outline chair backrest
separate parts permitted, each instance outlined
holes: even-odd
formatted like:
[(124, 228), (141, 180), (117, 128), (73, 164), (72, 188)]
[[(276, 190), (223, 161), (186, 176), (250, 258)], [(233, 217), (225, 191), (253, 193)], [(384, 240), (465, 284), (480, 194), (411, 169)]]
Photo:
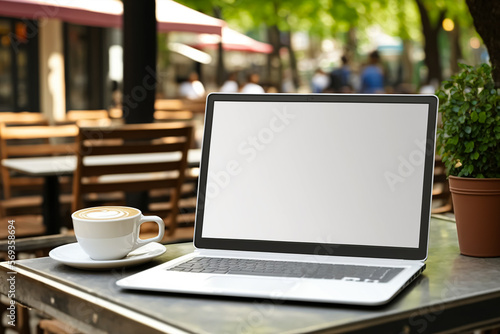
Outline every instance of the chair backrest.
[(200, 114), (204, 114), (205, 113), (205, 109), (206, 103), (205, 99), (192, 100), (186, 99), (187, 100), (183, 100), (183, 107), (184, 109), (192, 111), (194, 113)]
[(48, 125), (48, 121), (44, 115), (40, 113), (28, 112), (0, 112), (0, 123), (10, 125), (36, 125), (34, 124), (43, 125)]
[(188, 121), (193, 120), (193, 114), (192, 112), (187, 110), (171, 111), (162, 110), (158, 110), (154, 112), (154, 117), (155, 121), (163, 122), (180, 121)]
[[(0, 127), (0, 145), (1, 159), (41, 156), (45, 156), (69, 154), (74, 154), (76, 148), (75, 143), (75, 139), (78, 133), (78, 127), (75, 125), (51, 126), (22, 126), (8, 127), (3, 124)], [(2, 166), (1, 168), (4, 196), (6, 198), (11, 198), (12, 192), (12, 188), (17, 186), (21, 187), (27, 184), (25, 177), (11, 177), (11, 173), (7, 168)]]
[(109, 118), (109, 115), (107, 110), (101, 109), (103, 110), (69, 110), (66, 114), (66, 120), (71, 121), (88, 120), (92, 120), (105, 119)]
[(103, 109), (99, 109), (97, 110), (71, 110), (67, 111), (66, 115), (64, 120), (57, 123), (60, 124), (75, 124), (81, 127), (91, 127), (112, 126), (112, 120), (107, 110)]
[(191, 144), (193, 133), (192, 127), (176, 123), (156, 123), (152, 124), (130, 124), (110, 129), (90, 128), (81, 128), (77, 141), (78, 146), (77, 165), (73, 180), (73, 201), (72, 212), (84, 207), (84, 196), (90, 194), (96, 195), (115, 192), (135, 193), (144, 191), (163, 190), (170, 189), (168, 212), (160, 214), (151, 210), (146, 213), (159, 215), (166, 220), (166, 225), (172, 230), (176, 228), (179, 196), (184, 179), (187, 165), (187, 154)]
[(154, 106), (155, 110), (173, 110), (173, 111), (177, 110), (181, 110), (185, 107), (184, 106), (183, 100), (179, 99), (156, 99), (155, 102)]
[(206, 101), (203, 99), (194, 100), (186, 99), (156, 99), (154, 106), (155, 110), (174, 111), (182, 111), (186, 110), (195, 113), (199, 113), (203, 114), (205, 111), (205, 105)]

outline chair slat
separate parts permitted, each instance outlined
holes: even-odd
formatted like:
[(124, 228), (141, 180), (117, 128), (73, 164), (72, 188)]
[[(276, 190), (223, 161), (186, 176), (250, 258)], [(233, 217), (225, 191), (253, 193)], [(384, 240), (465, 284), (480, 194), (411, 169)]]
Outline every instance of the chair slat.
[(192, 120), (193, 118), (193, 112), (187, 110), (171, 111), (162, 110), (158, 110), (154, 112), (154, 119), (158, 121), (167, 121), (186, 120)]
[(184, 106), (183, 100), (179, 99), (157, 99), (155, 102), (155, 110), (182, 110), (183, 106)]
[(116, 165), (96, 166), (87, 166), (83, 168), (81, 176), (86, 176), (84, 177), (93, 176), (112, 175), (119, 174), (144, 173), (165, 172), (179, 170), (181, 165), (181, 161), (175, 161), (171, 162), (150, 163), (146, 164), (121, 164), (117, 166)]
[(79, 130), (76, 125), (63, 125), (61, 126), (33, 126), (11, 127), (5, 127), (2, 131), (2, 136), (5, 140), (16, 139), (36, 139), (45, 138), (68, 137), (77, 137)]
[(179, 182), (179, 179), (165, 179), (163, 180), (132, 181), (122, 182), (100, 183), (96, 183), (82, 184), (80, 190), (83, 193), (100, 193), (111, 192), (115, 191), (119, 188), (125, 189), (129, 192), (133, 192), (144, 191), (157, 188), (169, 188), (176, 187)]
[(0, 112), (0, 123), (12, 125), (31, 125), (35, 124), (44, 125), (48, 125), (48, 121), (44, 115), (39, 113), (31, 112)]
[(163, 152), (165, 153), (182, 151), (186, 144), (184, 143), (160, 144), (152, 144), (123, 145), (95, 146), (97, 145), (84, 145), (82, 148), (82, 155), (87, 156), (105, 155), (120, 154), (129, 154), (152, 153), (159, 153)]
[(99, 110), (69, 110), (66, 114), (66, 119), (69, 121), (90, 120), (94, 120), (110, 118), (107, 110), (101, 109)]
[(130, 140), (157, 138), (172, 136), (186, 136), (189, 132), (183, 124), (175, 123), (155, 123), (151, 124), (139, 124), (129, 125), (129, 129), (127, 131), (122, 127), (100, 128), (81, 128), (83, 138), (94, 139), (126, 138)]
[(69, 154), (73, 155), (76, 151), (76, 147), (75, 143), (69, 143), (65, 144), (61, 144), (55, 145), (50, 144), (30, 145), (17, 145), (7, 146), (6, 152), (9, 157), (36, 156), (48, 156), (56, 154), (56, 155)]

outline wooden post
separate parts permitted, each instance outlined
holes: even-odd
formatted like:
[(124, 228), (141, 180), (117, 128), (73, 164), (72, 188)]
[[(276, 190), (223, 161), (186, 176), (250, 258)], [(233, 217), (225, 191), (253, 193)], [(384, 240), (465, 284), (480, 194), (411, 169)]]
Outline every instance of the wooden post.
[(155, 95), (157, 83), (156, 68), (157, 46), (156, 33), (157, 29), (155, 0), (123, 0), (124, 9), (123, 20), (123, 60), (124, 64), (123, 81), (123, 117), (127, 123), (148, 123), (153, 121)]

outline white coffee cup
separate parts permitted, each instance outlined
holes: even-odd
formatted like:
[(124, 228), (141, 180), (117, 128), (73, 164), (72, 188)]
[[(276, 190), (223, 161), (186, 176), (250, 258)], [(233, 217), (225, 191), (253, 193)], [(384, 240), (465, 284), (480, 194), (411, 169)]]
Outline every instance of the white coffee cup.
[[(140, 210), (131, 207), (117, 206), (103, 206), (88, 208), (76, 211), (72, 215), (73, 224), (75, 235), (80, 246), (93, 260), (113, 260), (120, 259), (124, 257), (133, 250), (152, 242), (160, 241), (163, 237), (164, 233), (164, 222), (160, 217), (154, 216), (143, 216)], [(155, 222), (159, 227), (159, 233), (155, 238), (144, 239), (139, 239), (140, 225), (146, 222)]]

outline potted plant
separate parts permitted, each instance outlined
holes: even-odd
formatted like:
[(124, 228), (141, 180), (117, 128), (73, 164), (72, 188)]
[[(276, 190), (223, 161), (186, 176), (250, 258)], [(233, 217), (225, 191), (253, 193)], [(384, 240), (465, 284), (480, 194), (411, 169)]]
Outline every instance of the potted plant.
[(439, 111), (442, 117), (442, 125), (438, 128), (437, 151), (445, 165), (453, 200), (460, 250), (463, 255), (483, 257), (500, 256), (500, 89), (496, 88), (491, 74), (492, 68), (487, 63), (476, 67), (460, 64), (461, 72), (444, 82), (442, 87), (437, 93), (440, 100)]

